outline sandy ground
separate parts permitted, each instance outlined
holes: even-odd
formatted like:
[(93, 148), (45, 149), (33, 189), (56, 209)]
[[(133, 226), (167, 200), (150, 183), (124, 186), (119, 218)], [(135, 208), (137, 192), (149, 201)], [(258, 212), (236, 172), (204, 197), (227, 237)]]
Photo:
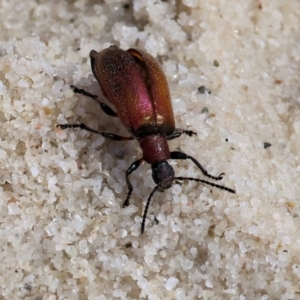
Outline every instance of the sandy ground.
[[(300, 83), (300, 2), (296, 0), (284, 1), (221, 1), (188, 0), (180, 1), (67, 1), (1, 0), (0, 5), (0, 176), (0, 299), (32, 299), (36, 300), (75, 299), (300, 299), (300, 222), (299, 217), (300, 173)], [(137, 142), (114, 142), (84, 131), (55, 129), (58, 123), (84, 123), (93, 128), (127, 136), (118, 119), (106, 116), (96, 103), (83, 96), (75, 95), (70, 88), (72, 84), (100, 95), (99, 87), (92, 74), (89, 59), (90, 50), (100, 51), (113, 44), (125, 50), (132, 47), (145, 50), (156, 58), (164, 69), (170, 88), (177, 127), (197, 131), (197, 137), (183, 136), (169, 143), (171, 150), (180, 150), (198, 159), (212, 175), (227, 173), (220, 183), (236, 190), (236, 195), (191, 181), (154, 195), (148, 214), (145, 234), (140, 233), (141, 216), (147, 199), (154, 186), (149, 165), (144, 164), (130, 177), (134, 188), (129, 208), (121, 208), (127, 193), (125, 174), (127, 167), (142, 154)], [(205, 179), (191, 161), (170, 161), (177, 175)], [(204, 86), (212, 92), (199, 93), (200, 86)]]

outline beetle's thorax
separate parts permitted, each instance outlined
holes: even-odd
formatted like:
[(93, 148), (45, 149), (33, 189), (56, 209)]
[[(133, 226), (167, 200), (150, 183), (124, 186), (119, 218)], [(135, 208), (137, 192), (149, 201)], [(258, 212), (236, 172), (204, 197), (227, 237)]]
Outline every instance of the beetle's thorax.
[(170, 156), (169, 146), (167, 141), (166, 136), (160, 134), (157, 134), (153, 135), (148, 135), (139, 139), (139, 144), (143, 151), (143, 158), (147, 163), (152, 164), (167, 160)]

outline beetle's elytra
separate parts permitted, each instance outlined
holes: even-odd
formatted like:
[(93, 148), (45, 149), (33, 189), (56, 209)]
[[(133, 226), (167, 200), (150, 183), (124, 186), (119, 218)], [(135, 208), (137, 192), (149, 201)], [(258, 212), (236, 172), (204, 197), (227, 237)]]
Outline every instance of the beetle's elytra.
[(193, 131), (176, 128), (168, 85), (164, 72), (156, 60), (150, 55), (142, 50), (132, 49), (125, 51), (114, 45), (99, 52), (92, 50), (90, 56), (92, 71), (99, 84), (104, 95), (110, 103), (115, 106), (116, 112), (109, 107), (96, 96), (73, 86), (75, 92), (89, 97), (98, 102), (102, 110), (107, 114), (114, 117), (118, 117), (131, 136), (125, 137), (92, 129), (84, 124), (60, 124), (56, 126), (63, 129), (70, 128), (80, 128), (103, 136), (111, 140), (124, 141), (136, 139), (139, 143), (143, 153), (142, 157), (130, 165), (126, 172), (126, 179), (128, 191), (123, 207), (128, 205), (133, 189), (129, 176), (145, 161), (151, 165), (153, 179), (156, 184), (147, 201), (142, 220), (141, 232), (144, 232), (146, 216), (153, 194), (157, 191), (163, 191), (171, 187), (174, 182), (189, 180), (195, 181), (234, 193), (233, 189), (197, 178), (181, 177), (176, 177), (173, 168), (168, 164), (168, 159), (190, 159), (201, 171), (206, 177), (216, 180), (221, 180), (223, 173), (218, 176), (211, 176), (196, 159), (182, 152), (169, 150), (168, 140), (177, 138), (184, 134), (191, 136), (197, 134)]

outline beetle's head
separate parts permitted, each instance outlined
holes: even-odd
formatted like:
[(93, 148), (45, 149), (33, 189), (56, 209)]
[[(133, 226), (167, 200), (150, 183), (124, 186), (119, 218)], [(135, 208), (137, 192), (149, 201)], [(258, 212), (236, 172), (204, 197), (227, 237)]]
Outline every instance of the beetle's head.
[(174, 181), (174, 178), (175, 174), (173, 168), (169, 165), (167, 161), (163, 161), (161, 162), (152, 164), (151, 169), (152, 167), (152, 177), (154, 181), (158, 186), (160, 191), (167, 189), (171, 187)]

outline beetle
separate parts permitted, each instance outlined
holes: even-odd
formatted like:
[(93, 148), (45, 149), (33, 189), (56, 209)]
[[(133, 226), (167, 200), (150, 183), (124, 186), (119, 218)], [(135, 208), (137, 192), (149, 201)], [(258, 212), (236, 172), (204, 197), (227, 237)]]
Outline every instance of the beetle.
[(221, 172), (219, 176), (210, 175), (206, 170), (195, 158), (179, 151), (170, 151), (168, 141), (179, 137), (183, 134), (190, 136), (197, 135), (194, 131), (176, 128), (169, 89), (166, 77), (161, 67), (153, 56), (144, 51), (132, 48), (125, 51), (114, 45), (99, 52), (92, 50), (89, 55), (93, 74), (98, 82), (105, 98), (116, 107), (116, 112), (103, 102), (97, 96), (71, 85), (74, 92), (91, 98), (99, 104), (104, 113), (113, 117), (118, 117), (131, 136), (125, 137), (111, 133), (95, 130), (83, 124), (58, 124), (57, 127), (62, 129), (71, 128), (80, 128), (112, 140), (121, 141), (137, 140), (143, 152), (142, 157), (131, 164), (126, 172), (126, 181), (128, 189), (127, 196), (122, 207), (128, 206), (133, 189), (129, 177), (144, 161), (151, 165), (152, 171), (152, 177), (156, 185), (148, 197), (141, 223), (141, 232), (144, 232), (147, 213), (153, 194), (157, 191), (161, 192), (171, 187), (174, 182), (178, 183), (184, 180), (195, 181), (221, 189), (231, 193), (236, 193), (233, 189), (201, 179), (188, 177), (176, 177), (172, 166), (168, 163), (168, 159), (191, 160), (200, 170), (204, 176), (214, 180), (221, 180), (225, 174)]

